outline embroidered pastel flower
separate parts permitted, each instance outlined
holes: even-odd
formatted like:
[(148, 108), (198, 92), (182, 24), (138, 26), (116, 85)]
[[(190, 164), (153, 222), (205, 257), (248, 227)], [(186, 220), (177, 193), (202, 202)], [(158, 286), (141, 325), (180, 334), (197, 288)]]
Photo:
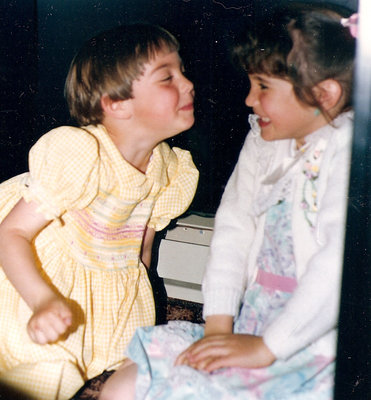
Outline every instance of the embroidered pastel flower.
[(305, 174), (308, 179), (313, 180), (317, 178), (318, 176), (319, 170), (319, 166), (315, 164), (313, 164), (307, 161), (304, 165), (304, 169), (303, 173)]
[(307, 202), (303, 200), (301, 203), (301, 208), (304, 209), (308, 209), (308, 203)]
[(316, 159), (318, 159), (322, 153), (322, 151), (320, 150), (315, 150), (313, 154), (313, 158)]
[(317, 148), (309, 155), (303, 166), (303, 171), (302, 171), (306, 178), (306, 181), (304, 182), (302, 199), (301, 204), (301, 208), (303, 209), (305, 218), (312, 229), (314, 229), (315, 215), (318, 211), (316, 181), (319, 176), (321, 156), (323, 152), (323, 148)]

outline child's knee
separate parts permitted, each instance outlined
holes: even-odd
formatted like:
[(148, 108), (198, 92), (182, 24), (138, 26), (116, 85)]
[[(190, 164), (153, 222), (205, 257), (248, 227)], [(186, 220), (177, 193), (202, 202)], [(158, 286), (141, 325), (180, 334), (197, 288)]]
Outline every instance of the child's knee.
[(128, 359), (115, 373), (108, 378), (103, 387), (99, 396), (99, 400), (123, 400), (121, 399), (129, 400), (134, 399), (135, 395), (135, 385), (137, 373), (137, 365)]
[[(115, 392), (111, 390), (111, 388), (107, 381), (106, 385), (105, 383), (99, 395), (98, 400), (114, 400), (115, 398)], [(120, 395), (116, 394), (116, 398), (119, 398), (119, 396)]]
[(128, 387), (125, 383), (125, 385), (115, 385), (111, 383), (113, 382), (106, 382), (103, 386), (103, 387), (99, 395), (98, 400), (134, 400), (135, 394), (135, 385), (132, 385), (132, 387)]
[(110, 382), (107, 381), (103, 386), (103, 387), (99, 394), (98, 400), (113, 400), (121, 398), (119, 397), (123, 398), (121, 393), (119, 393), (114, 389), (110, 383)]

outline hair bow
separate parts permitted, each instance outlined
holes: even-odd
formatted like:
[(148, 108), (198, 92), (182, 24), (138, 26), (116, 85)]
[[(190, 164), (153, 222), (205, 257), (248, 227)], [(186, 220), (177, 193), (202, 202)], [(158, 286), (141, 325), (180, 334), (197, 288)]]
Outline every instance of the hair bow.
[(349, 18), (342, 18), (340, 21), (340, 22), (344, 27), (348, 27), (351, 34), (354, 38), (357, 38), (358, 36), (358, 19), (359, 15), (358, 13), (354, 13), (356, 14), (352, 14)]

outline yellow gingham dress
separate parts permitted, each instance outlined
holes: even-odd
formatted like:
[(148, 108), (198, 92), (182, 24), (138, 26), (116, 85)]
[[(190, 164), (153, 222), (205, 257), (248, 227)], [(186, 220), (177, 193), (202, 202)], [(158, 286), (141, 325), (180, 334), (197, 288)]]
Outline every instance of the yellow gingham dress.
[(102, 125), (82, 128), (60, 127), (42, 136), (30, 151), (30, 172), (15, 177), (0, 185), (0, 221), (5, 217), (20, 198), (40, 204), (39, 211), (53, 221), (40, 232), (34, 241), (35, 254), (43, 274), (70, 303), (76, 319), (72, 334), (55, 344), (39, 345), (31, 341), (25, 328), (32, 313), (0, 269), (0, 385), (9, 385), (37, 400), (68, 399), (89, 379), (108, 369), (114, 369), (123, 361), (125, 349), (137, 327), (155, 324), (153, 295), (146, 270), (139, 258), (143, 234), (146, 226), (161, 230), (174, 218), (186, 210), (194, 195), (198, 178), (198, 172), (188, 151), (170, 147), (164, 142), (155, 148), (145, 175), (124, 160)]

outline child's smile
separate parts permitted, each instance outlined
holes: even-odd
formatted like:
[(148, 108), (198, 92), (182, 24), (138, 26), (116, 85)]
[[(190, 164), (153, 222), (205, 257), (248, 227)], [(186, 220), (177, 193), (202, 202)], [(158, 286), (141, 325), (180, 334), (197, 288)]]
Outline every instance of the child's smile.
[(271, 121), (270, 120), (269, 118), (265, 117), (260, 117), (258, 121), (260, 127), (263, 128), (269, 125)]
[(304, 137), (328, 123), (324, 117), (315, 113), (316, 108), (305, 105), (296, 98), (292, 84), (286, 80), (262, 74), (254, 74), (249, 76), (251, 84), (250, 92), (245, 101), (246, 105), (253, 108), (254, 112), (259, 116), (258, 122), (261, 129), (262, 138), (267, 141), (285, 139), (295, 139), (300, 147), (305, 141)]
[(149, 61), (146, 65), (143, 73), (138, 80), (133, 81), (133, 98), (130, 100), (132, 105), (133, 117), (138, 128), (144, 135), (148, 135), (158, 142), (175, 135), (190, 128), (194, 122), (194, 110), (193, 106), (194, 92), (193, 84), (183, 74), (183, 67), (179, 56), (177, 52), (168, 52), (162, 51), (155, 54), (155, 58)]

